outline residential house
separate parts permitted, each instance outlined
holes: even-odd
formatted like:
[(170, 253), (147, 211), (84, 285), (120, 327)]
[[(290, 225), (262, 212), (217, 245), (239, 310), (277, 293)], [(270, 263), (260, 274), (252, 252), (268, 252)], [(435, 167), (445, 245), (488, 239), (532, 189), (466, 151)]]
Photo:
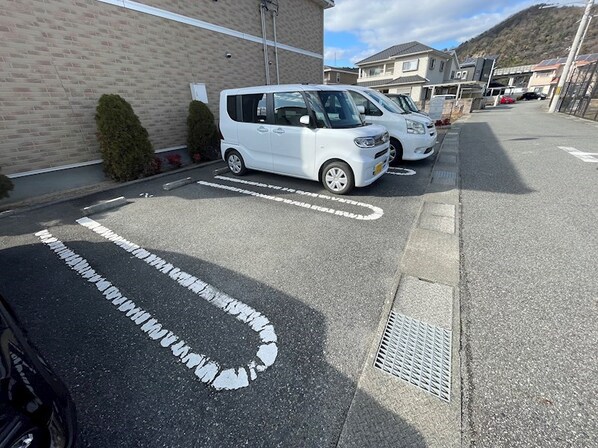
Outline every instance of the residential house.
[[(534, 91), (540, 93), (545, 93), (550, 98), (552, 97), (563, 71), (567, 58), (562, 58), (543, 60), (532, 68), (532, 75), (529, 81), (528, 87), (528, 91)], [(598, 54), (594, 54), (580, 55), (576, 58), (571, 75), (575, 72), (576, 68), (598, 61)]]
[(323, 12), (334, 5), (334, 0), (260, 0), (237, 2), (226, 1), (108, 0), (54, 0), (50, 2), (11, 2), (3, 8), (0, 38), (3, 48), (0, 67), (0, 98), (2, 122), (0, 129), (0, 164), (4, 173), (16, 176), (70, 167), (99, 163), (100, 156), (94, 117), (98, 99), (103, 94), (119, 94), (131, 103), (156, 151), (185, 148), (188, 104), (194, 97), (207, 103), (217, 117), (220, 90), (228, 88), (274, 83), (321, 83), (323, 66)]
[(451, 80), (459, 66), (455, 52), (440, 51), (418, 42), (414, 41), (393, 46), (371, 56), (357, 63), (359, 70), (358, 85), (371, 87), (384, 93), (402, 93), (410, 95), (415, 102), (421, 102), (430, 97), (432, 89), (431, 85)]
[(358, 74), (358, 68), (324, 66), (324, 84), (338, 84), (353, 85), (357, 84)]
[(475, 81), (483, 83), (488, 83), (493, 69), (496, 62), (497, 56), (491, 56), (485, 57), (468, 58), (461, 62), (459, 68), (454, 77), (456, 80), (467, 81)]
[(518, 66), (495, 68), (492, 75), (492, 82), (504, 86), (504, 93), (509, 94), (518, 94), (523, 93), (526, 89), (533, 73), (532, 68), (533, 70), (534, 65), (524, 65), (522, 66)]

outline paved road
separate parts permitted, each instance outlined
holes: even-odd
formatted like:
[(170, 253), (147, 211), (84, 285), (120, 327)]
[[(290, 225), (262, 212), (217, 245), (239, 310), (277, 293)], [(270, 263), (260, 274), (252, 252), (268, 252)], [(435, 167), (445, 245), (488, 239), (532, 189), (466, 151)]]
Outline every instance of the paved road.
[[(381, 317), (382, 304), (391, 291), (401, 255), (431, 173), (432, 160), (405, 165), (417, 172), (414, 176), (388, 175), (371, 187), (357, 190), (344, 202), (283, 190), (276, 186), (327, 195), (317, 183), (258, 173), (248, 174), (243, 185), (230, 179), (230, 173), (215, 179), (209, 166), (192, 174), (204, 184), (194, 183), (170, 192), (161, 191), (162, 179), (129, 186), (113, 192), (0, 219), (0, 266), (2, 289), (34, 341), (67, 384), (78, 407), (82, 445), (91, 447), (256, 446), (327, 446), (336, 444), (367, 352)], [(91, 216), (93, 221), (76, 222), (82, 215), (80, 209), (97, 200), (123, 195), (130, 203), (121, 208)], [(191, 287), (177, 269), (196, 277)], [(211, 387), (198, 378), (212, 379), (218, 376)], [(129, 241), (145, 249), (147, 254), (129, 246)], [(225, 294), (217, 296), (205, 283)], [(66, 253), (62, 243), (77, 254)], [(95, 272), (108, 282), (91, 276)]]
[(582, 122), (544, 113), (545, 103), (530, 102), (476, 114), (463, 125), (461, 137), (462, 215), (462, 282), (463, 340), (467, 358), (465, 401), (469, 424), (465, 429), (466, 442), (478, 447), (597, 447), (598, 441), (598, 164), (588, 161), (593, 157), (579, 153), (598, 153), (598, 124)]

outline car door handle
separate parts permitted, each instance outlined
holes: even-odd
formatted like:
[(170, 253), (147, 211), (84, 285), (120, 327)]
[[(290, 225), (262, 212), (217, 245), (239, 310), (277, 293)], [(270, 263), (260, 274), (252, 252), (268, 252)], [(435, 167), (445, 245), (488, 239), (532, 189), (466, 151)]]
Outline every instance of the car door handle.
[(283, 129), (279, 128), (273, 131), (274, 133), (280, 135), (285, 133), (285, 131)]
[(267, 127), (261, 126), (257, 128), (257, 131), (260, 133), (267, 133), (268, 131)]

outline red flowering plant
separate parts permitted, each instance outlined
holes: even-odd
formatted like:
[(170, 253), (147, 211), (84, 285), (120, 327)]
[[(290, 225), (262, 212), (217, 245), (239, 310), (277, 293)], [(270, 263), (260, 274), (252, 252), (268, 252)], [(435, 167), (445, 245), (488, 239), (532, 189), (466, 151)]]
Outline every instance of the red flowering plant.
[(181, 157), (179, 154), (171, 154), (166, 157), (166, 158), (168, 162), (174, 169), (179, 168), (180, 168), (182, 164)]
[(193, 152), (192, 159), (194, 163), (198, 163), (200, 162), (202, 158), (200, 153), (198, 152), (194, 153)]

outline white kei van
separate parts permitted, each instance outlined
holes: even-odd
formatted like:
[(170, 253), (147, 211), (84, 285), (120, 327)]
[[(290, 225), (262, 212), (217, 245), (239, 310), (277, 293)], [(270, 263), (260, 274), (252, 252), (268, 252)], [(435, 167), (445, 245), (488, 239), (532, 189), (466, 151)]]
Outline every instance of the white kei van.
[(396, 164), (402, 160), (420, 160), (432, 156), (437, 138), (437, 132), (434, 124), (430, 118), (404, 110), (398, 105), (381, 93), (369, 88), (357, 86), (341, 86), (341, 88), (348, 90), (356, 104), (364, 108), (366, 122), (385, 126), (390, 135), (390, 165)]
[(389, 134), (382, 126), (366, 124), (360, 116), (360, 111), (346, 91), (335, 86), (311, 85), (278, 85), (243, 88), (221, 91), (219, 125), (222, 136), (220, 153), (234, 175), (243, 175), (247, 169), (252, 169), (301, 178), (321, 181), (326, 189), (335, 194), (345, 194), (353, 188), (370, 185), (387, 172), (389, 164)]

